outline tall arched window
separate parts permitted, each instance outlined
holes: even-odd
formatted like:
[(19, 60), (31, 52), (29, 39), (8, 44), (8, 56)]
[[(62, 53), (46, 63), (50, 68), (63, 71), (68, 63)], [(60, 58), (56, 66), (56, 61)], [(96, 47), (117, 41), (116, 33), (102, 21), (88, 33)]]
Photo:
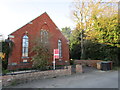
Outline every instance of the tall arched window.
[(24, 35), (22, 39), (22, 56), (24, 57), (28, 57), (28, 45), (29, 41), (28, 40), (28, 36), (26, 35)]
[(58, 40), (58, 45), (59, 53), (59, 57), (62, 57), (62, 41), (60, 40)]
[(40, 35), (41, 33), (41, 42), (48, 43), (48, 32), (45, 30), (41, 30)]

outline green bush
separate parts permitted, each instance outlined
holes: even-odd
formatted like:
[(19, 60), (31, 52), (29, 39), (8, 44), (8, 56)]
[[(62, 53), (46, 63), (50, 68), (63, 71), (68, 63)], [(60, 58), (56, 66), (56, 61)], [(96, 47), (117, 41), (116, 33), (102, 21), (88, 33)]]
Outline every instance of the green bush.
[(2, 74), (6, 74), (11, 72), (10, 71), (6, 69), (2, 69)]
[(2, 67), (3, 69), (7, 69), (8, 63), (8, 61), (6, 60), (2, 60)]
[(37, 39), (35, 40), (35, 44), (32, 50), (32, 52), (35, 54), (32, 56), (32, 60), (30, 61), (33, 61), (33, 68), (35, 68), (41, 70), (46, 70), (48, 65), (49, 65), (49, 60), (51, 59), (52, 55), (50, 47), (50, 44), (48, 43), (41, 42), (41, 40)]
[[(90, 41), (86, 41), (84, 44), (84, 48), (85, 54), (84, 52), (85, 56), (84, 54), (85, 58), (85, 60), (90, 60), (88, 59), (95, 60), (100, 60), (109, 61), (113, 61), (113, 64), (116, 65), (120, 65), (120, 62), (117, 61), (120, 59), (120, 56), (118, 56), (120, 52), (120, 48), (119, 47), (103, 44), (97, 43)], [(77, 45), (73, 45), (71, 48), (71, 49), (70, 53), (71, 51), (70, 55), (71, 53), (71, 58), (76, 59), (80, 59), (81, 52), (80, 45), (76, 44)], [(70, 61), (71, 65), (73, 62), (74, 61)]]

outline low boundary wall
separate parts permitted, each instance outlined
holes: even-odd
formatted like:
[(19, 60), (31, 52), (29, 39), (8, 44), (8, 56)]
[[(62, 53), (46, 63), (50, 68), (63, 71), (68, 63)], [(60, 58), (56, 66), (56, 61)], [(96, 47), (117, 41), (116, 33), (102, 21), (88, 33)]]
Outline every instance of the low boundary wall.
[(71, 66), (67, 66), (66, 68), (65, 66), (65, 69), (54, 70), (42, 71), (36, 72), (26, 73), (14, 75), (10, 75), (0, 76), (0, 79), (2, 76), (2, 85), (3, 87), (15, 84), (23, 83), (28, 82), (35, 80), (49, 78), (60, 76), (69, 75), (71, 75)]
[[(35, 80), (43, 79), (48, 78), (52, 78), (60, 76), (70, 75), (73, 74), (72, 69), (72, 67), (70, 66), (65, 66), (64, 69), (52, 70), (44, 71), (40, 71), (36, 72), (26, 73), (14, 75), (10, 75), (0, 76), (1, 79), (2, 77), (2, 86), (4, 87), (12, 85), (15, 85), (21, 83), (25, 83)], [(73, 69), (75, 69), (75, 73), (82, 73), (83, 72), (82, 67), (82, 65), (78, 65), (80, 64), (76, 65), (76, 68)]]
[(103, 61), (101, 60), (74, 60), (74, 64), (80, 64), (84, 66), (85, 65), (97, 68), (97, 63)]

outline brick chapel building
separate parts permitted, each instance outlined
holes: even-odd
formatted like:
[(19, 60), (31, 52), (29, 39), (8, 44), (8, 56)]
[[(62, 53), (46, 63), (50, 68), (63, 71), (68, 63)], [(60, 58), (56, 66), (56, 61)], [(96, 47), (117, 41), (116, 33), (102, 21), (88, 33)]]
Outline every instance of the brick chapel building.
[[(53, 21), (51, 19), (46, 12), (44, 13), (28, 23), (19, 29), (9, 35), (9, 38), (14, 44), (11, 54), (8, 60), (8, 68), (9, 70), (23, 68), (31, 68), (32, 66), (32, 62), (31, 60), (33, 55), (30, 52), (30, 51), (33, 47), (33, 44), (32, 44), (36, 37), (38, 37), (38, 38), (44, 35), (43, 39), (44, 38), (46, 38), (49, 33), (51, 34), (50, 37), (49, 41), (51, 45), (50, 46), (53, 52), (53, 49), (59, 49), (59, 54), (60, 52), (59, 56), (60, 58), (55, 61), (57, 61), (56, 64), (59, 65), (65, 65), (66, 63), (69, 64), (69, 48), (68, 41), (60, 31)], [(49, 61), (51, 64), (52, 66), (53, 59), (52, 57), (50, 61)], [(53, 53), (52, 56), (53, 58)]]

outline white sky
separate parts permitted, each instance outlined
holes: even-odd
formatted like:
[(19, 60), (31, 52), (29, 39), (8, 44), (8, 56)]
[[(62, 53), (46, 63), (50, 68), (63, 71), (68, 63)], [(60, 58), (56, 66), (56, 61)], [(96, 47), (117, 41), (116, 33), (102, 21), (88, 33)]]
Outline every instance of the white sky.
[[(49, 13), (48, 14), (58, 27), (60, 29), (66, 26), (69, 26), (73, 28), (75, 25), (70, 16), (71, 9), (70, 6), (72, 5), (71, 3), (75, 0), (0, 0), (0, 34), (3, 34), (5, 38), (7, 38), (7, 34), (8, 35), (14, 31), (25, 25), (27, 23), (40, 15), (45, 12)], [(108, 0), (102, 0), (105, 1), (110, 1)]]
[(74, 24), (71, 18), (70, 17), (70, 13), (71, 11), (70, 6), (73, 0), (0, 0), (0, 34), (3, 34), (5, 38), (7, 38), (7, 34), (8, 35), (14, 31), (25, 25), (27, 23), (40, 15), (45, 12), (49, 13), (48, 14), (55, 23), (60, 29), (66, 26), (70, 26), (73, 27), (74, 25)]

